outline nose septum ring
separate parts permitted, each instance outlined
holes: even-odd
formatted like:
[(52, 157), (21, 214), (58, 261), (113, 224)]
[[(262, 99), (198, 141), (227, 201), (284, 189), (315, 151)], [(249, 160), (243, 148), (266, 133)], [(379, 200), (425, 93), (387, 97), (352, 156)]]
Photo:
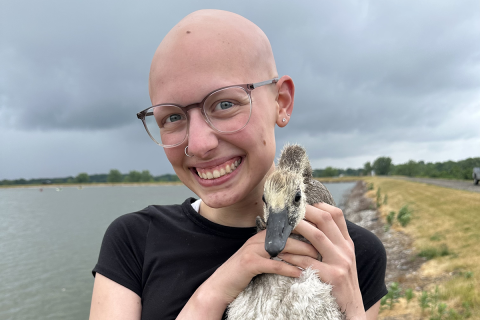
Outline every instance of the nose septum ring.
[(188, 157), (193, 157), (193, 155), (189, 155), (187, 151), (188, 147), (189, 146), (186, 146), (185, 151), (185, 155)]

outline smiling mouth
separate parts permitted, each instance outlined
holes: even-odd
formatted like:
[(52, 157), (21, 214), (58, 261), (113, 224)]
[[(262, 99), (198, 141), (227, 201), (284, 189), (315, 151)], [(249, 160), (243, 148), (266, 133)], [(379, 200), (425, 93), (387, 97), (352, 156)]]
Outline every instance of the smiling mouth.
[(210, 168), (195, 168), (196, 171), (199, 177), (203, 179), (208, 180), (215, 179), (231, 173), (236, 170), (242, 161), (242, 158), (235, 158), (230, 160), (219, 166), (212, 167)]

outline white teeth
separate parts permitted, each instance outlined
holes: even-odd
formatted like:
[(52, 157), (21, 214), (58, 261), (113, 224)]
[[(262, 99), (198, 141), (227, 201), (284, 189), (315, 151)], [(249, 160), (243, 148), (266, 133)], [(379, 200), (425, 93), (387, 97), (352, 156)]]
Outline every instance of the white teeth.
[(198, 175), (203, 179), (211, 179), (218, 178), (225, 175), (225, 174), (233, 172), (238, 166), (241, 162), (241, 160), (236, 160), (235, 162), (228, 165), (227, 164), (225, 168), (221, 168), (218, 170), (213, 170), (213, 172), (208, 171), (204, 172), (200, 172), (197, 170)]

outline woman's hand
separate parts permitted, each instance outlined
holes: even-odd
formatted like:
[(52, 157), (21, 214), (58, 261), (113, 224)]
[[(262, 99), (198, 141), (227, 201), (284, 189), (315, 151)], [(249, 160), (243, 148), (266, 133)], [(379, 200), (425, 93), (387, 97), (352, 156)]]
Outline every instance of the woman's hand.
[(312, 206), (307, 206), (305, 219), (312, 223), (312, 224), (302, 220), (295, 230), (309, 241), (322, 256), (322, 261), (320, 262), (310, 255), (301, 255), (284, 252), (279, 256), (287, 262), (305, 269), (310, 266), (318, 271), (318, 275), (322, 281), (333, 285), (332, 293), (335, 297), (342, 311), (345, 311), (348, 319), (366, 319), (361, 293), (359, 287), (356, 266), (354, 244), (348, 233), (346, 222), (340, 209), (325, 203), (319, 203)]
[[(263, 273), (274, 273), (290, 277), (298, 277), (302, 274), (300, 269), (280, 261), (270, 259), (269, 255), (265, 250), (265, 236), (266, 232), (262, 231), (252, 237), (232, 256), (213, 273), (196, 291), (182, 310), (177, 319), (220, 319), (228, 305), (246, 288), (254, 276)], [(293, 239), (288, 238), (284, 251), (283, 252), (313, 259), (318, 256), (318, 252), (312, 245)]]

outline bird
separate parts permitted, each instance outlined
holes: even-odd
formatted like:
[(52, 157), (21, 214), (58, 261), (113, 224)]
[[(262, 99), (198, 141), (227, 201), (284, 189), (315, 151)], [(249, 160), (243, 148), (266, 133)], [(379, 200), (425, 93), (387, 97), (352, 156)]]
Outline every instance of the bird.
[[(257, 217), (256, 221), (258, 233), (266, 228), (265, 249), (273, 259), (282, 261), (277, 256), (284, 248), (289, 237), (310, 243), (302, 236), (291, 232), (305, 216), (306, 205), (322, 202), (335, 205), (334, 199), (326, 187), (321, 183), (313, 178), (313, 172), (305, 149), (297, 144), (286, 144), (282, 150), (277, 166), (272, 174), (265, 180), (263, 198), (264, 206), (264, 217)], [(227, 308), (227, 320), (290, 320), (294, 319), (313, 320), (345, 320), (345, 315), (340, 309), (335, 299), (331, 293), (332, 288), (330, 284), (322, 282), (315, 270), (310, 267), (302, 271), (300, 278), (293, 278), (275, 274), (260, 274), (254, 277), (248, 285)], [(318, 260), (323, 260), (319, 253)]]

